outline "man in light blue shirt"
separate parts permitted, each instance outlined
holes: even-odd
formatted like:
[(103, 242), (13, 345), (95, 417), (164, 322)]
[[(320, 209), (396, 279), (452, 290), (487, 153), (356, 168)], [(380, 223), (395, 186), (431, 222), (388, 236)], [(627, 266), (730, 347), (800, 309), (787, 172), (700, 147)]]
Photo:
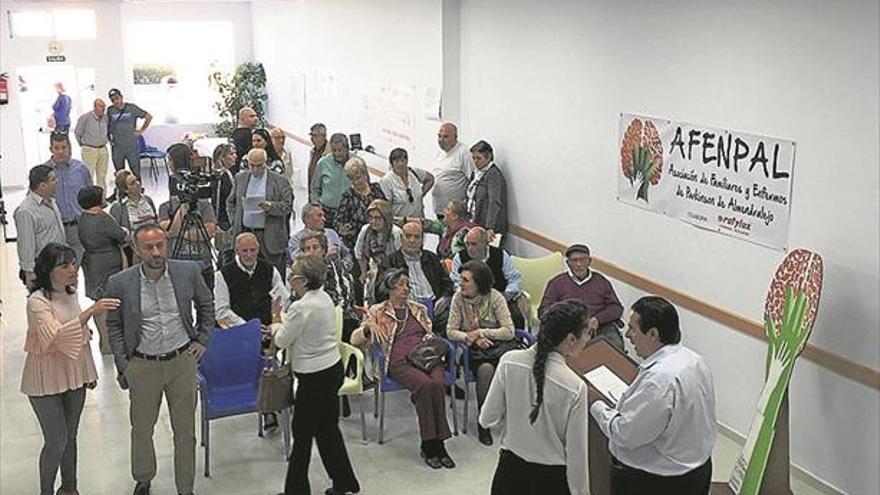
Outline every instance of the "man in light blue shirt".
[(683, 495), (703, 495), (709, 492), (712, 467), (711, 456), (716, 434), (714, 386), (711, 371), (700, 356), (680, 344), (681, 335), (677, 311), (667, 300), (656, 296), (645, 296), (633, 304), (626, 335), (635, 349), (637, 355), (644, 360), (634, 381), (613, 406), (591, 395), (590, 412), (609, 441), (609, 449), (613, 457), (611, 471), (611, 492), (622, 495), (652, 493), (673, 493)]
[(349, 189), (350, 182), (344, 170), (344, 166), (350, 157), (348, 140), (345, 134), (336, 133), (331, 136), (329, 143), (331, 154), (320, 159), (317, 165), (315, 174), (310, 185), (310, 201), (322, 204), (327, 220), (327, 227), (335, 229), (335, 223), (336, 211), (343, 193)]
[(86, 166), (78, 160), (71, 158), (71, 145), (67, 134), (53, 133), (50, 138), (50, 150), (53, 156), (44, 164), (53, 168), (58, 182), (58, 186), (55, 196), (58, 208), (61, 214), (65, 232), (66, 243), (72, 247), (76, 253), (78, 262), (82, 259), (84, 249), (79, 240), (77, 224), (82, 213), (82, 209), (77, 200), (77, 195), (81, 189), (93, 184), (90, 172)]

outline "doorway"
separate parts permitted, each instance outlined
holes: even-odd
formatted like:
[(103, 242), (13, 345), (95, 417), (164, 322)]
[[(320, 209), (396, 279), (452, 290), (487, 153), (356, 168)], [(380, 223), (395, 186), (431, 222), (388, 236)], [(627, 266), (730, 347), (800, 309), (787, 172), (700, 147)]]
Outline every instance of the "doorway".
[[(95, 70), (91, 68), (81, 68), (66, 64), (17, 67), (11, 84), (16, 84), (20, 110), (19, 121), (22, 132), (22, 142), (26, 166), (17, 171), (15, 183), (26, 184), (28, 171), (35, 165), (46, 162), (50, 158), (49, 139), (52, 129), (49, 124), (53, 104), (58, 96), (54, 85), (59, 82), (64, 86), (66, 94), (71, 97), (71, 138), (72, 156), (78, 159), (81, 155), (79, 146), (72, 136), (77, 117), (92, 108), (95, 97)], [(8, 223), (5, 227), (5, 238), (11, 239), (16, 237), (15, 226), (11, 220), (12, 214), (27, 194), (27, 188), (3, 188), (3, 196)]]

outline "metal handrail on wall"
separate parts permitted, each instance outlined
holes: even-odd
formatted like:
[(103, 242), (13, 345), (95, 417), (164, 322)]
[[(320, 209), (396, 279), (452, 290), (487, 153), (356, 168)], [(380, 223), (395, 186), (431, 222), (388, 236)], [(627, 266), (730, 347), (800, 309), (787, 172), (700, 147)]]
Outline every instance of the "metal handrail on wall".
[[(593, 255), (593, 267), (609, 277), (652, 294), (661, 296), (678, 305), (724, 326), (762, 341), (767, 341), (762, 324), (725, 308), (702, 300), (694, 296), (638, 274), (614, 263)], [(807, 344), (802, 353), (803, 357), (835, 373), (876, 390), (880, 390), (880, 371), (827, 350)], [(567, 246), (564, 243), (522, 226), (509, 224), (509, 233), (545, 249), (564, 253)], [(312, 146), (310, 139), (285, 131), (289, 138), (307, 146)], [(381, 177), (387, 172), (373, 167), (368, 167), (372, 173)], [(376, 156), (387, 159), (378, 153), (370, 152)]]

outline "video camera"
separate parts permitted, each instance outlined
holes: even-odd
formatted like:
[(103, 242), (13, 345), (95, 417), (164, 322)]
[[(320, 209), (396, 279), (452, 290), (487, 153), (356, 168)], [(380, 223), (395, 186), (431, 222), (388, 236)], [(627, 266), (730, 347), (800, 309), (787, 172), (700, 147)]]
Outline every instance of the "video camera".
[(170, 176), (169, 185), (171, 195), (177, 196), (181, 203), (188, 203), (191, 207), (191, 211), (197, 204), (199, 199), (211, 199), (215, 194), (221, 177), (212, 173), (208, 173), (200, 171), (186, 170), (178, 170)]

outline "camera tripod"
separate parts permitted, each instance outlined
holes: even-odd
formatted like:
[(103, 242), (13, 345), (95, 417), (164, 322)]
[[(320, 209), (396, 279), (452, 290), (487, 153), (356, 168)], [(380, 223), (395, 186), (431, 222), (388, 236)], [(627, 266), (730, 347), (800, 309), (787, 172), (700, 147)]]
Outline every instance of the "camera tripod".
[[(217, 262), (217, 253), (211, 243), (211, 239), (207, 232), (203, 219), (199, 211), (197, 202), (181, 202), (170, 218), (175, 218), (179, 210), (184, 204), (188, 204), (188, 209), (184, 214), (179, 231), (176, 235), (171, 256), (172, 259), (181, 259), (179, 255), (183, 254), (188, 259), (192, 259), (201, 261), (203, 258), (202, 253), (208, 253), (210, 257), (211, 267), (216, 266)], [(193, 252), (189, 253), (182, 253), (184, 243), (194, 247)], [(197, 238), (195, 241), (185, 238), (189, 232), (196, 232)]]

